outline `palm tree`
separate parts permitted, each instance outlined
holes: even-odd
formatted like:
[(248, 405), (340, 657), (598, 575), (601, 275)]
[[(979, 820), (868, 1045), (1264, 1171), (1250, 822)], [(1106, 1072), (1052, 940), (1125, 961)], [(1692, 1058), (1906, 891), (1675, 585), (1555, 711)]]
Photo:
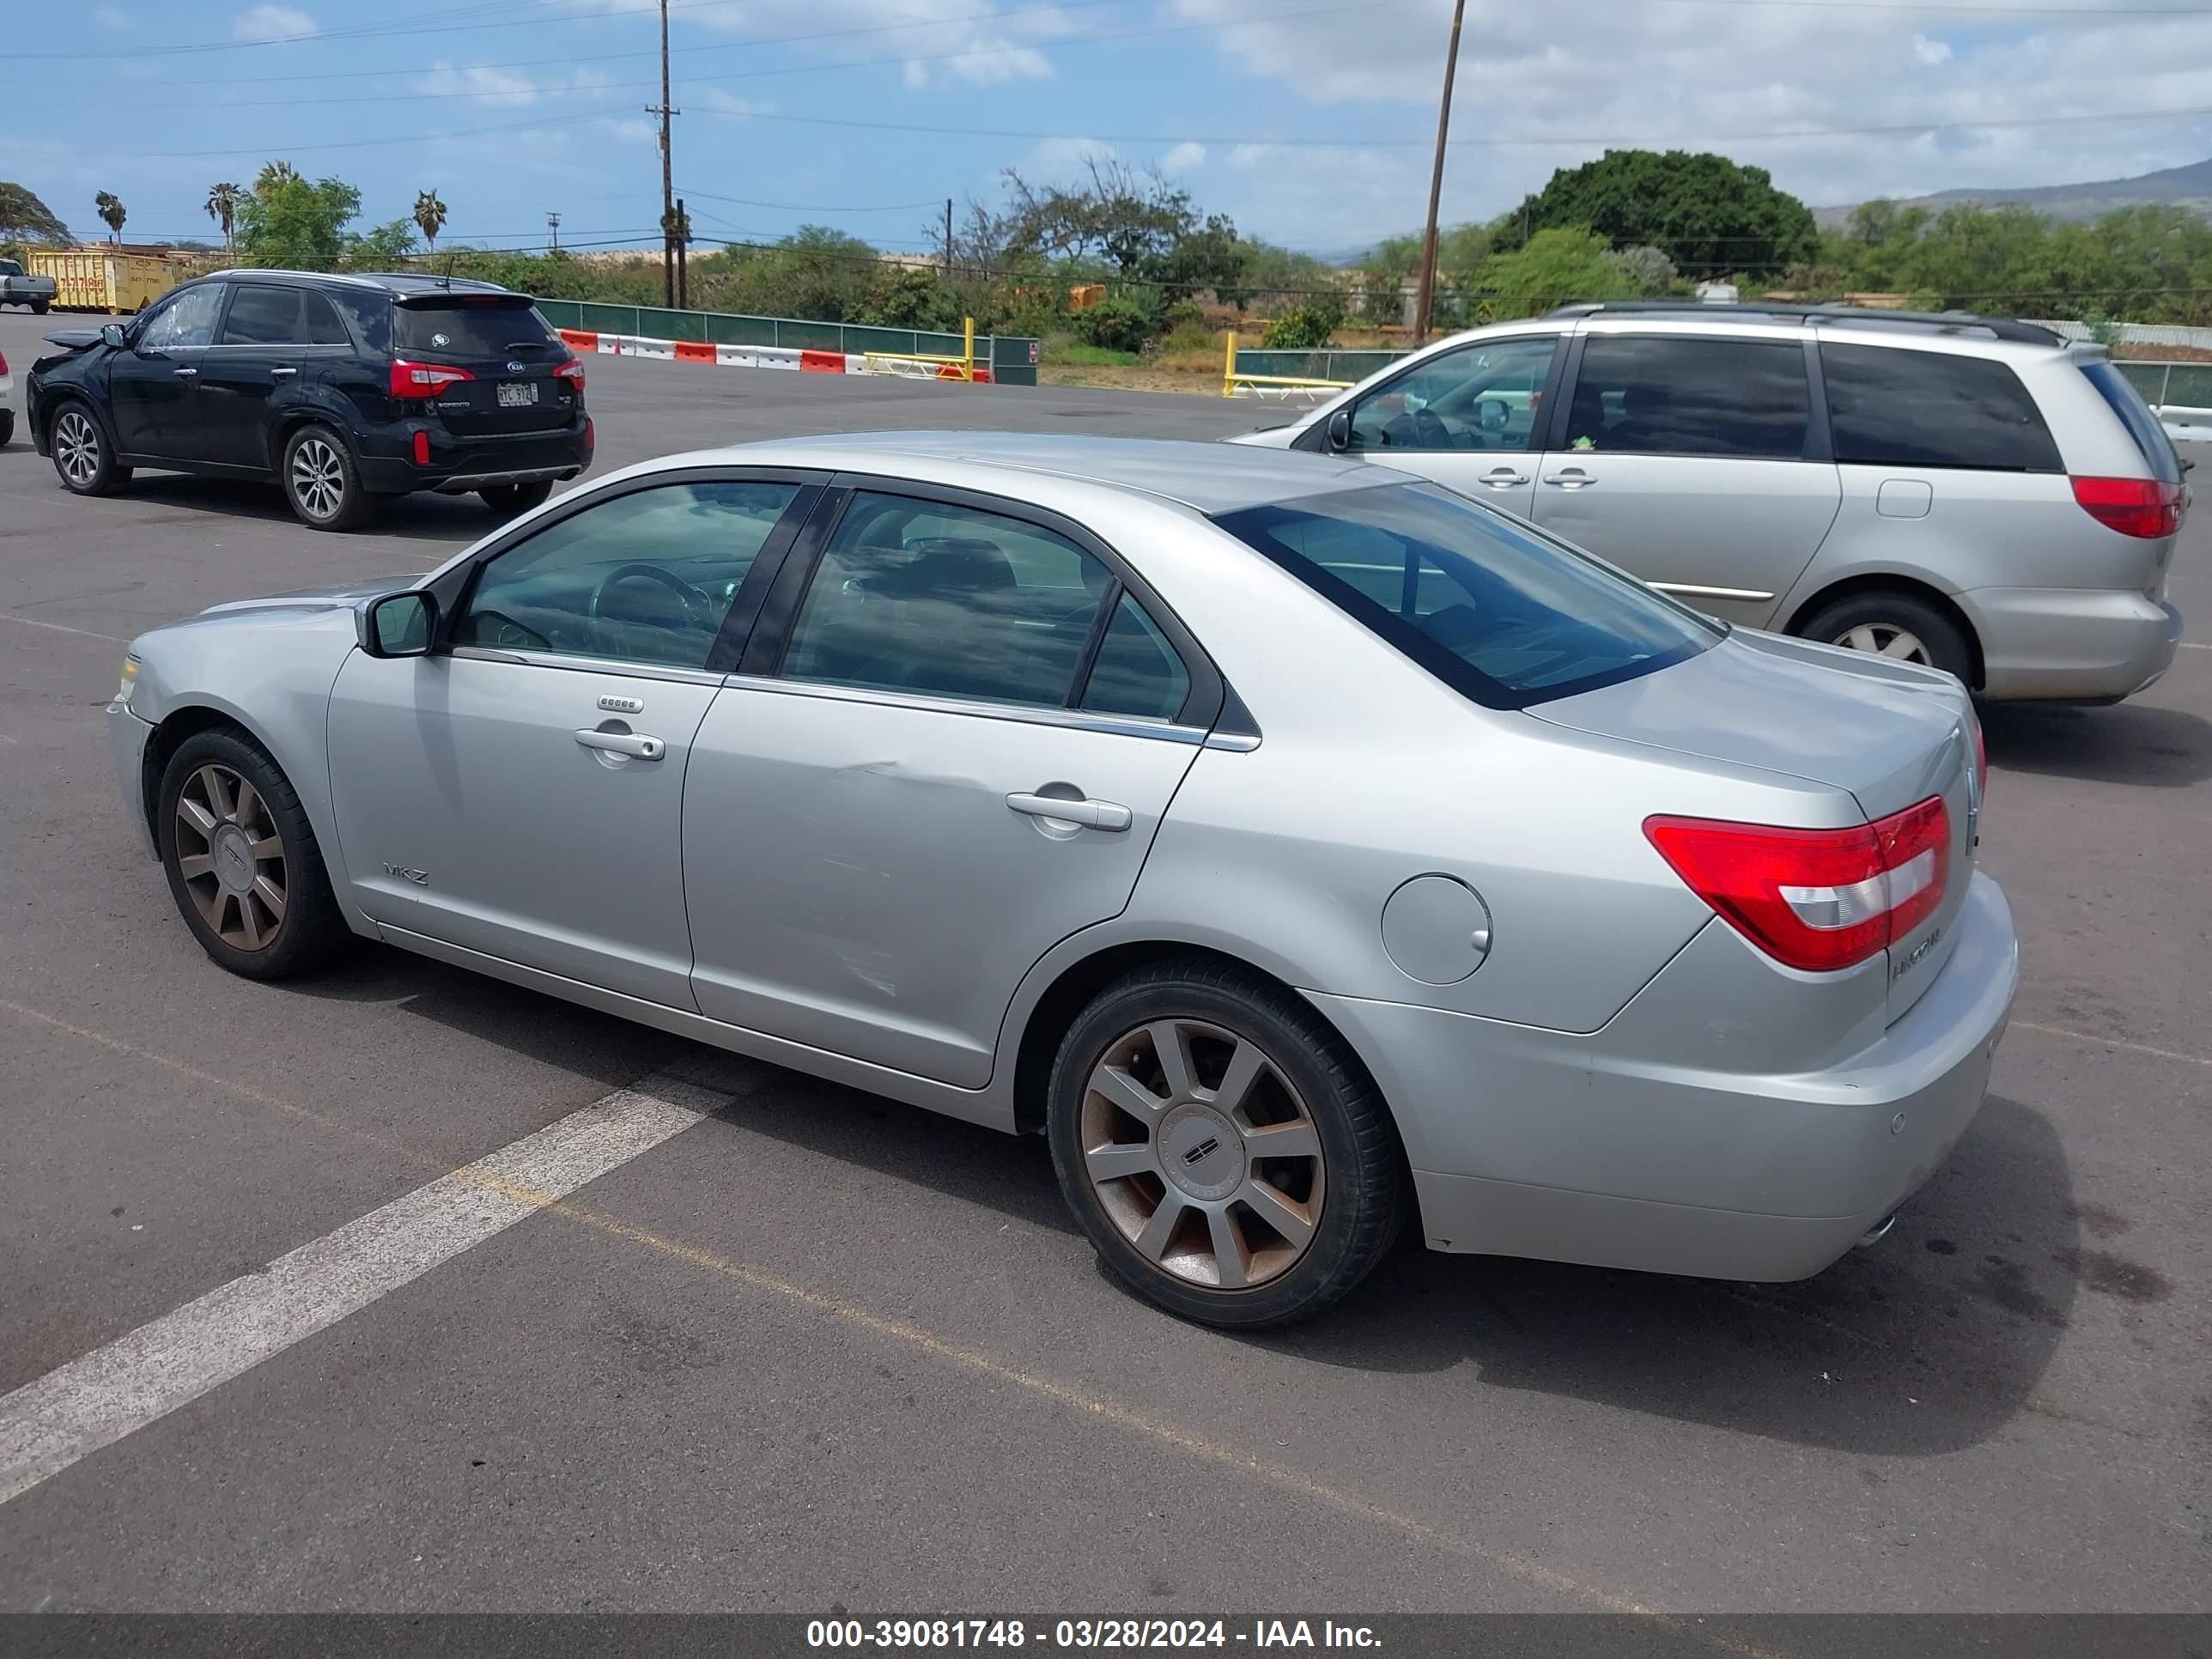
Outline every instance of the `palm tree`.
[(246, 195), (241, 186), (231, 182), (219, 182), (212, 186), (204, 206), (207, 215), (218, 222), (225, 238), (227, 253), (233, 252), (234, 228), (237, 211)]
[(112, 242), (118, 240), (120, 233), (127, 217), (127, 210), (119, 198), (112, 192), (104, 191), (96, 194), (95, 204), (98, 216), (109, 227)]
[(264, 165), (257, 176), (252, 192), (257, 197), (265, 196), (273, 190), (300, 179), (301, 176), (292, 164), (285, 161), (276, 161)]
[(414, 205), (413, 217), (424, 236), (427, 244), (434, 252), (436, 238), (446, 222), (447, 209), (433, 189), (419, 191)]

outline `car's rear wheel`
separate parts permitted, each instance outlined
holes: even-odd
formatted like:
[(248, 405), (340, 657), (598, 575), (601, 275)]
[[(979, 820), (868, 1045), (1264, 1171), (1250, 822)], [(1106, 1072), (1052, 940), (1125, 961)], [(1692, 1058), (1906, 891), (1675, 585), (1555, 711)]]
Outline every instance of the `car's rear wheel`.
[(1048, 1130), (1060, 1186), (1079, 1221), (1109, 1269), (1147, 1299), (1193, 1321), (1238, 1329), (1280, 1325), (1317, 1313), (1347, 1293), (1371, 1271), (1394, 1241), (1405, 1206), (1400, 1149), (1389, 1113), (1353, 1055), (1312, 1009), (1257, 974), (1195, 959), (1140, 970), (1105, 988), (1064, 1037), (1049, 1085)]
[(550, 499), (553, 483), (549, 480), (514, 484), (489, 486), (477, 492), (487, 506), (503, 516), (513, 516), (534, 508)]
[(47, 313), (50, 301), (42, 300), (30, 301), (30, 309), (34, 315), (43, 315)]
[(1925, 600), (1901, 592), (1877, 591), (1853, 594), (1822, 608), (1798, 630), (1808, 638), (1893, 659), (1936, 667), (1971, 684), (1972, 656), (1966, 639), (1957, 625), (1938, 608)]
[(157, 844), (173, 898), (192, 933), (212, 959), (229, 971), (254, 979), (285, 978), (321, 963), (351, 936), (333, 896), (312, 827), (290, 784), (269, 755), (241, 734), (218, 728), (193, 734), (179, 744), (165, 766), (157, 796)]
[(64, 488), (82, 495), (99, 495), (111, 492), (129, 481), (131, 470), (118, 465), (106, 434), (91, 410), (82, 402), (72, 400), (63, 404), (55, 414), (51, 429), (52, 458), (58, 476)]
[(338, 434), (321, 425), (307, 425), (294, 433), (286, 444), (281, 466), (281, 479), (288, 499), (296, 516), (311, 528), (333, 532), (350, 530), (366, 523), (375, 509), (379, 500), (364, 484), (349, 447)]
[(15, 418), (13, 410), (0, 410), (0, 447), (3, 447), (13, 441)]

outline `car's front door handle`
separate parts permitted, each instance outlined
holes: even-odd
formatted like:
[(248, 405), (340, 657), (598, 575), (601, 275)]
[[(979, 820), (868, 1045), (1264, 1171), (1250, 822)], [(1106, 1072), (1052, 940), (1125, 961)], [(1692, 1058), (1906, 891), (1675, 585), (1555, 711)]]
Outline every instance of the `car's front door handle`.
[(280, 380), (295, 378), (299, 372), (295, 367), (280, 366), (271, 369), (272, 378)]
[(1091, 799), (1073, 799), (1018, 792), (1006, 796), (1006, 805), (1016, 812), (1070, 823), (1109, 832), (1127, 831), (1133, 822), (1130, 808), (1116, 803)]
[(1530, 481), (1528, 476), (1518, 472), (1510, 467), (1501, 467), (1480, 476), (1480, 483), (1494, 488), (1502, 488), (1524, 485)]
[(173, 373), (178, 379), (192, 380), (198, 377), (198, 372), (197, 368), (190, 366), (183, 366), (173, 368)]
[(1544, 481), (1549, 485), (1571, 489), (1577, 489), (1594, 483), (1597, 481), (1579, 468), (1568, 468), (1546, 477)]
[(642, 761), (659, 762), (665, 753), (665, 741), (656, 737), (585, 728), (574, 732), (575, 742), (588, 749), (625, 756)]

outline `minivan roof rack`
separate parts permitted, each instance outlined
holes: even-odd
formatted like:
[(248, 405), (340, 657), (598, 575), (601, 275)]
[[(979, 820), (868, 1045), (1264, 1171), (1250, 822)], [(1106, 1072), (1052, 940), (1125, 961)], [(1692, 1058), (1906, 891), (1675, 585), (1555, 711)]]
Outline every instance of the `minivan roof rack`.
[(1631, 300), (1570, 304), (1556, 307), (1547, 314), (1554, 318), (1599, 315), (1638, 315), (1737, 317), (1763, 317), (1805, 322), (1920, 328), (1986, 330), (1996, 339), (2051, 345), (2066, 343), (2063, 337), (2049, 328), (2009, 318), (1990, 316), (1962, 311), (1929, 313), (1832, 304), (1799, 305), (1776, 302), (1717, 303), (1697, 301)]

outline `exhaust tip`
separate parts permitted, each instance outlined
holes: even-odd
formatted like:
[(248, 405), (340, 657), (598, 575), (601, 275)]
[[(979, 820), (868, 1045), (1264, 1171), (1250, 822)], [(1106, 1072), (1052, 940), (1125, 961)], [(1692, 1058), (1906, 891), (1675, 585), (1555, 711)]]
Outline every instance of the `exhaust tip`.
[(1893, 1212), (1863, 1234), (1856, 1241), (1854, 1248), (1860, 1249), (1870, 1248), (1881, 1243), (1894, 1227), (1901, 1212)]

